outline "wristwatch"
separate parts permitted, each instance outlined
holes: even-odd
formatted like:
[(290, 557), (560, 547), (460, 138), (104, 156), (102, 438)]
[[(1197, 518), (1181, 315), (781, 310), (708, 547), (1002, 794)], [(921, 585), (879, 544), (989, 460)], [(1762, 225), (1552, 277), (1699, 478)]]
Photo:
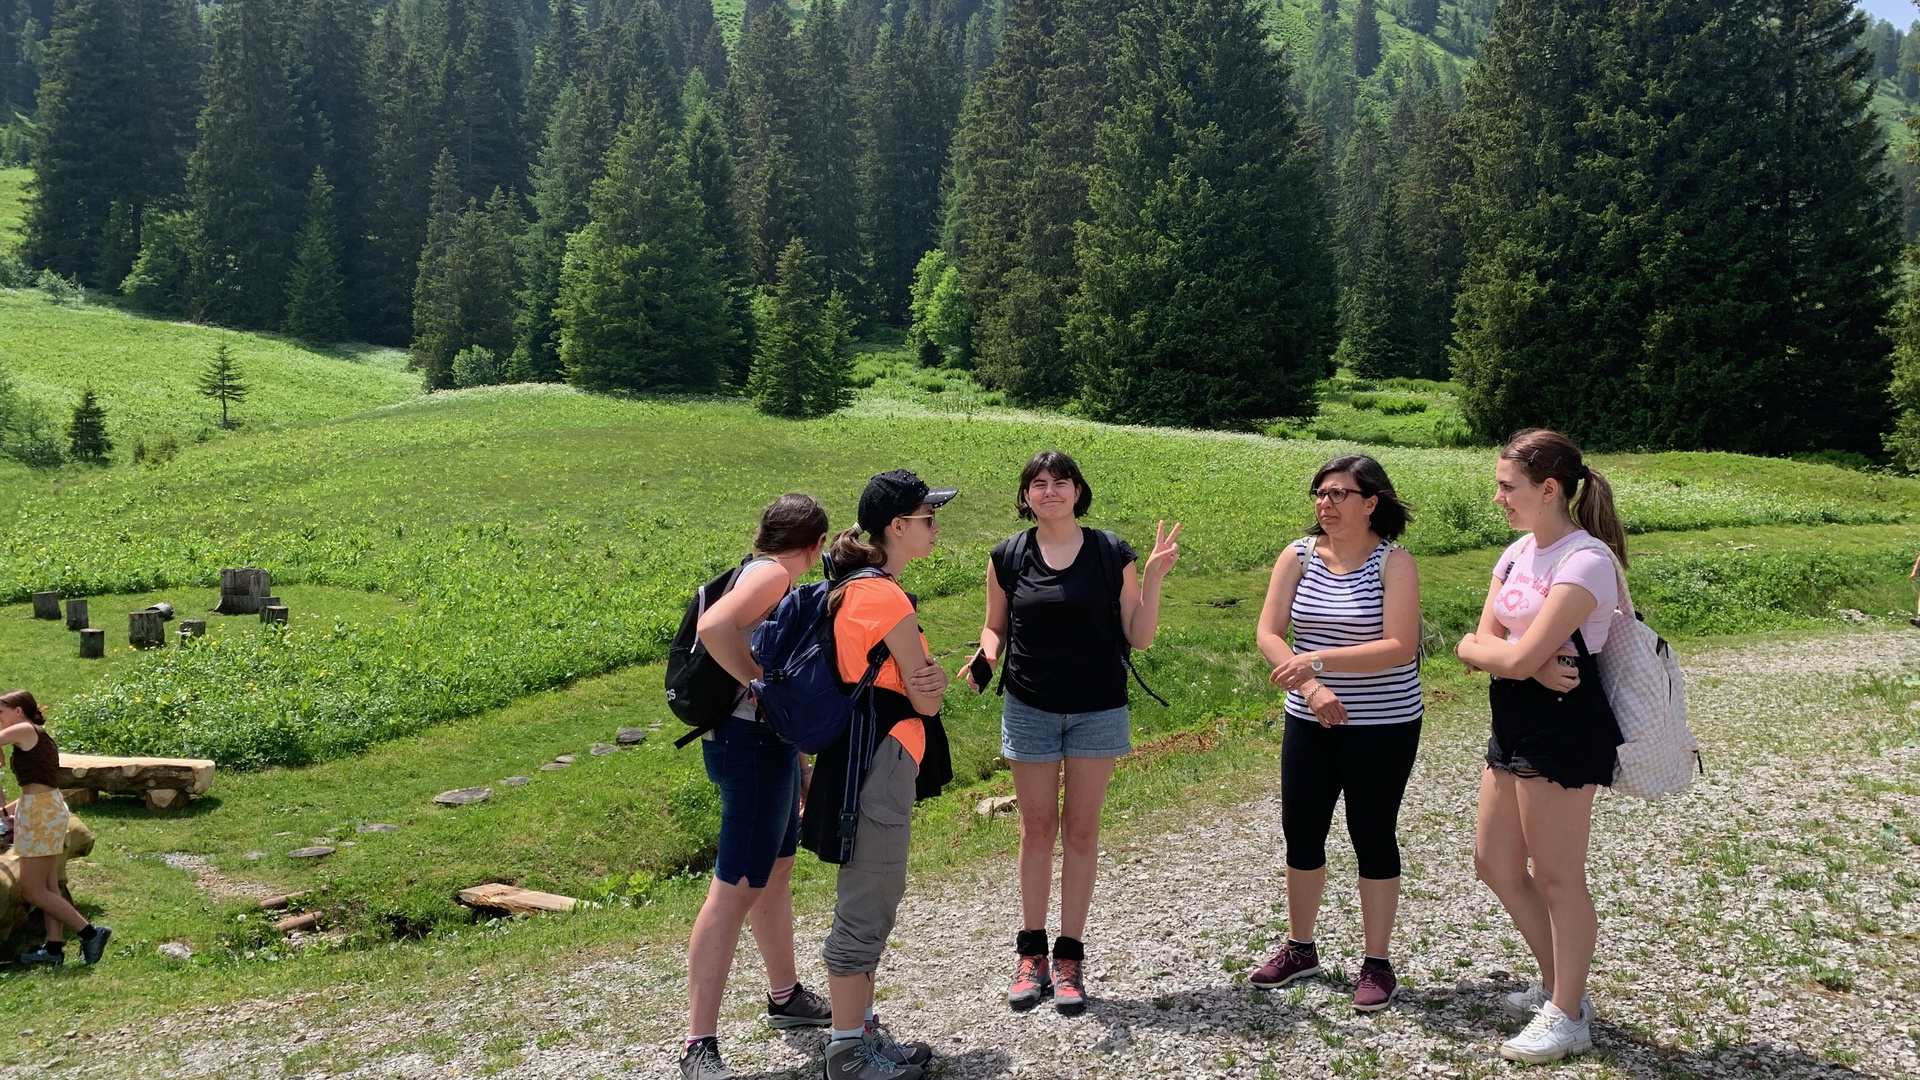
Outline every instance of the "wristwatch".
[(1321, 673), (1324, 669), (1323, 663), (1316, 652), (1309, 655), (1309, 662), (1310, 670), (1316, 674)]

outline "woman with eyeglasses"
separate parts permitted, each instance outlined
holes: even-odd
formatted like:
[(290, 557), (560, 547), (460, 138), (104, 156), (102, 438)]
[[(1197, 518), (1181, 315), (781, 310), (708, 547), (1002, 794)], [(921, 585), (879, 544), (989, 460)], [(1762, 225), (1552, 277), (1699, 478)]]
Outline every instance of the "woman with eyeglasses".
[(1287, 688), (1281, 791), (1289, 938), (1281, 950), (1252, 975), (1251, 985), (1270, 990), (1322, 972), (1314, 931), (1327, 877), (1325, 848), (1337, 800), (1345, 795), (1347, 827), (1357, 856), (1365, 951), (1353, 999), (1355, 1011), (1372, 1012), (1388, 1007), (1398, 990), (1388, 951), (1401, 888), (1396, 818), (1415, 761), (1423, 714), (1418, 662), (1421, 622), (1417, 572), (1412, 555), (1395, 543), (1411, 517), (1379, 463), (1365, 454), (1335, 457), (1316, 472), (1310, 488), (1316, 518), (1306, 537), (1285, 549), (1276, 562), (1258, 625), (1257, 644), (1271, 667), (1271, 683)]
[[(1014, 504), (1020, 516), (1036, 524), (994, 548), (987, 571), (986, 611), (980, 646), (961, 676), (978, 693), (991, 681), (992, 666), (1005, 651), (1002, 755), (1011, 763), (1020, 820), (1019, 870), (1022, 928), (1016, 937), (1017, 966), (1007, 994), (1012, 1009), (1026, 1011), (1051, 994), (1058, 1012), (1073, 1016), (1085, 1011), (1084, 932), (1096, 875), (1099, 827), (1104, 800), (1117, 758), (1129, 752), (1128, 650), (1149, 648), (1157, 633), (1162, 582), (1177, 560), (1179, 525), (1157, 528), (1154, 547), (1137, 577), (1134, 549), (1111, 532), (1081, 527), (1077, 521), (1091, 506), (1092, 492), (1076, 463), (1062, 451), (1037, 453), (1022, 470)], [(1047, 932), (1056, 839), (1062, 844), (1060, 927), (1049, 970)]]

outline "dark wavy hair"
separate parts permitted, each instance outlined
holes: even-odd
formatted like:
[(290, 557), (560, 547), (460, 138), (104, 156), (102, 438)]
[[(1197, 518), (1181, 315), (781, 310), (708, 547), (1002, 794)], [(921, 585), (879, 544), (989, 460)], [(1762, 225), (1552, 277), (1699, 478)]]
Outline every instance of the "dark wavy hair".
[(1068, 479), (1077, 486), (1079, 493), (1074, 503), (1073, 512), (1076, 518), (1083, 516), (1091, 506), (1092, 491), (1074, 460), (1062, 450), (1043, 450), (1033, 456), (1022, 470), (1016, 497), (1016, 511), (1023, 520), (1034, 520), (1034, 514), (1026, 498), (1027, 488), (1043, 471), (1056, 479)]
[[(1352, 477), (1363, 497), (1377, 497), (1378, 501), (1370, 516), (1369, 528), (1385, 540), (1398, 540), (1412, 520), (1413, 508), (1400, 500), (1384, 468), (1373, 457), (1355, 454), (1336, 457), (1324, 464), (1314, 476), (1309, 489), (1319, 489), (1324, 478), (1334, 474), (1345, 474)], [(1308, 530), (1308, 535), (1324, 536), (1324, 529), (1316, 519)]]
[(809, 548), (829, 531), (829, 520), (825, 509), (811, 496), (799, 493), (789, 493), (778, 498), (764, 510), (753, 540), (753, 549), (757, 554), (769, 555)]
[(13, 689), (0, 695), (0, 707), (20, 708), (30, 723), (45, 725), (45, 716), (33, 695), (25, 689)]

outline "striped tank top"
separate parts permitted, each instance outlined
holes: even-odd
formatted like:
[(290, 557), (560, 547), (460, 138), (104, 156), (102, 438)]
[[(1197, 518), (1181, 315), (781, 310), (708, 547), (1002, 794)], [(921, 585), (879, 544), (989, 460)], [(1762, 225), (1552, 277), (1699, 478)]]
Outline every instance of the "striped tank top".
[[(1384, 590), (1381, 567), (1395, 545), (1383, 541), (1360, 568), (1342, 576), (1328, 570), (1316, 549), (1307, 560), (1291, 609), (1295, 651), (1311, 653), (1379, 641), (1384, 634)], [(1349, 726), (1376, 725), (1409, 722), (1423, 717), (1418, 659), (1407, 664), (1367, 673), (1325, 671), (1315, 677), (1346, 706)], [(1313, 720), (1313, 713), (1299, 693), (1290, 691), (1285, 701), (1288, 715)]]

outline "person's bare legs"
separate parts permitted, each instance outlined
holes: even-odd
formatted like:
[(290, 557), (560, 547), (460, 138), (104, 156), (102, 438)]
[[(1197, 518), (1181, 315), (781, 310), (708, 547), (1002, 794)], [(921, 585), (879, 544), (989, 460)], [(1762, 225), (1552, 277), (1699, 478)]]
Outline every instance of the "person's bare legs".
[[(696, 1036), (715, 1034), (728, 975), (732, 966), (740, 933), (748, 914), (770, 890), (749, 888), (744, 876), (735, 884), (715, 879), (710, 882), (708, 895), (695, 921), (688, 948), (689, 988), (689, 1033)], [(789, 972), (793, 969), (790, 894), (787, 898), (786, 965)], [(782, 860), (790, 874), (792, 858)], [(761, 927), (755, 926), (756, 941), (760, 940)]]
[(1543, 987), (1552, 990), (1556, 979), (1553, 924), (1546, 901), (1528, 867), (1528, 848), (1521, 820), (1517, 786), (1521, 781), (1510, 773), (1489, 767), (1483, 770), (1478, 805), (1474, 862), (1477, 876), (1490, 887), (1505, 908), (1538, 963)]
[(791, 884), (794, 857), (788, 856), (776, 860), (770, 873), (767, 885), (748, 913), (748, 922), (764, 965), (770, 990), (783, 990), (796, 984), (798, 980), (795, 957)]
[[(1374, 879), (1362, 877), (1357, 880), (1361, 904), (1366, 956), (1384, 958), (1389, 958), (1390, 940), (1396, 917), (1400, 890), (1400, 877)], [(1320, 872), (1324, 880), (1324, 869)]]
[(1553, 1001), (1568, 1017), (1579, 1017), (1597, 939), (1597, 916), (1586, 879), (1586, 864), (1591, 828), (1591, 811), (1597, 784), (1570, 790), (1543, 778), (1520, 779), (1516, 784), (1519, 818), (1533, 864), (1532, 882), (1549, 912), (1551, 924), (1552, 990)]
[(1323, 901), (1327, 870), (1324, 863), (1316, 870), (1300, 870), (1290, 866), (1285, 868), (1285, 879), (1290, 940), (1306, 943), (1314, 941), (1318, 912)]
[(868, 972), (842, 976), (829, 975), (828, 980), (834, 1030), (850, 1031), (864, 1027), (867, 1013), (873, 1004), (875, 993), (875, 973)]
[[(1065, 790), (1059, 828), (1062, 844), (1060, 936), (1082, 940), (1097, 873), (1098, 842), (1104, 801), (1117, 758), (1065, 758)], [(1023, 894), (1025, 881), (1025, 841), (1023, 832)]]
[(58, 856), (21, 858), (20, 892), (25, 903), (42, 911), (45, 922), (46, 940), (50, 942), (64, 942), (66, 929), (81, 930), (89, 923), (60, 892), (58, 881)]
[(1023, 930), (1046, 930), (1051, 898), (1055, 842), (1060, 832), (1060, 804), (1061, 762), (1014, 762), (1010, 763), (1014, 781), (1020, 827), (1018, 870)]

